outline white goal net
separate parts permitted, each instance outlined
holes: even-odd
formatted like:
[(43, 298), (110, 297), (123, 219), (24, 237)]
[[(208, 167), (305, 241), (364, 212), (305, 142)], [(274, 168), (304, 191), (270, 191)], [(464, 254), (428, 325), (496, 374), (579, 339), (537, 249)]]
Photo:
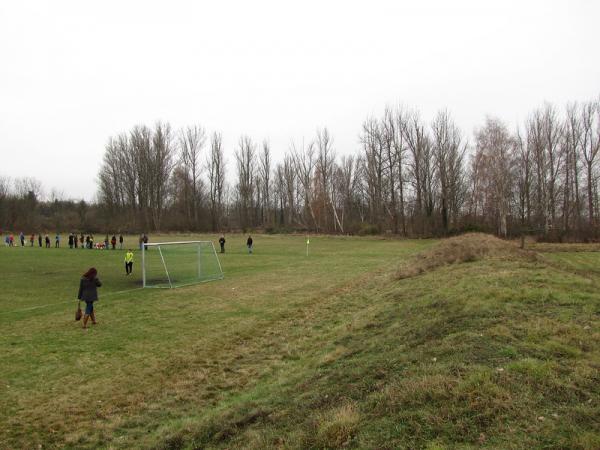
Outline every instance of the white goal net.
[(142, 251), (142, 265), (143, 287), (173, 288), (223, 278), (223, 274), (219, 260), (212, 241), (186, 241), (184, 242), (168, 242), (145, 244)]

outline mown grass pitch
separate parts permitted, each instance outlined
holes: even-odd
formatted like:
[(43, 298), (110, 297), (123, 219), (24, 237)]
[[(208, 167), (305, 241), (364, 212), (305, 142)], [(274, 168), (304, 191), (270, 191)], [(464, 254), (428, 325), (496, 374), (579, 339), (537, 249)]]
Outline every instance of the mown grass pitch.
[[(0, 447), (65, 446), (146, 446), (162, 438), (172, 423), (185, 423), (191, 416), (207, 414), (237, 396), (241, 396), (291, 358), (288, 342), (299, 338), (302, 329), (291, 326), (272, 335), (272, 327), (283, 320), (297, 322), (310, 313), (312, 305), (342, 289), (360, 288), (360, 280), (369, 281), (370, 275), (431, 244), (426, 241), (404, 241), (331, 237), (311, 237), (308, 258), (304, 236), (254, 236), (254, 254), (247, 255), (244, 236), (228, 235), (225, 255), (219, 254), (226, 279), (174, 290), (141, 290), (140, 257), (134, 236), (125, 245), (135, 249), (134, 275), (126, 278), (123, 261), (125, 251), (55, 248), (0, 248), (0, 272), (1, 276), (0, 315), (2, 362), (0, 369)], [(95, 266), (103, 283), (96, 308), (99, 324), (85, 333), (74, 319), (79, 276), (90, 266)], [(210, 239), (216, 243), (218, 236), (181, 236), (152, 236), (152, 241)]]
[[(532, 246), (537, 253), (524, 253), (505, 242), (478, 234), (436, 242), (332, 237), (311, 238), (310, 256), (306, 258), (304, 236), (255, 236), (255, 254), (246, 255), (245, 236), (228, 236), (226, 255), (222, 258), (225, 280), (173, 290), (133, 290), (138, 280), (125, 277), (120, 254), (82, 250), (0, 249), (0, 274), (5, 275), (0, 317), (0, 448), (230, 448), (362, 448), (503, 448), (600, 448), (600, 257), (597, 246)], [(91, 264), (97, 266), (104, 283), (98, 308), (99, 325), (84, 333), (73, 319), (79, 274)]]

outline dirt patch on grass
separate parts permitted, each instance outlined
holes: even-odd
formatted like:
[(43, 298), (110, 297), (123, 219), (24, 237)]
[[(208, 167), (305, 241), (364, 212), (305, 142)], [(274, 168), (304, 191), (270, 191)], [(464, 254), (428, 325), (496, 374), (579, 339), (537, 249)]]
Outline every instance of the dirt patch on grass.
[(487, 259), (524, 260), (529, 261), (535, 261), (537, 257), (535, 252), (520, 249), (515, 243), (502, 240), (491, 235), (480, 233), (469, 233), (464, 235), (445, 239), (437, 245), (418, 254), (401, 265), (396, 275), (397, 279), (410, 278), (446, 265), (463, 263)]

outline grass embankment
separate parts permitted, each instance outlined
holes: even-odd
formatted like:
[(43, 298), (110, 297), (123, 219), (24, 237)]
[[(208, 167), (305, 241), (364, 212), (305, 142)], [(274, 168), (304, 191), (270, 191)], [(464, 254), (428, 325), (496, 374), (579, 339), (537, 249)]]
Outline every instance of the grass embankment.
[[(50, 384), (40, 383), (39, 374), (23, 363), (22, 375), (33, 374), (41, 393), (18, 391), (10, 425), (21, 424), (20, 428), (3, 429), (7, 444), (46, 441), (53, 445), (176, 448), (527, 448), (600, 448), (600, 299), (598, 275), (567, 253), (538, 256), (481, 234), (449, 239), (411, 258), (424, 243), (348, 240), (338, 246), (335, 240), (327, 241), (328, 251), (310, 262), (284, 267), (287, 255), (278, 260), (276, 246), (289, 244), (281, 240), (272, 248), (274, 261), (264, 269), (238, 266), (220, 288), (232, 293), (226, 302), (200, 300), (200, 304), (174, 303), (185, 292), (200, 295), (195, 289), (170, 292), (159, 298), (145, 292), (143, 302), (105, 308), (120, 349), (108, 346), (112, 339), (101, 328), (84, 337), (86, 345), (101, 346), (105, 360), (70, 358), (69, 367), (84, 372), (76, 378), (46, 370)], [(50, 345), (35, 338), (42, 349), (36, 357), (48, 365)], [(132, 310), (153, 322), (120, 316)], [(35, 336), (49, 325), (33, 321)], [(73, 348), (62, 344), (59, 353), (65, 358)], [(591, 253), (584, 262), (600, 261), (600, 253)], [(50, 405), (37, 412), (36, 397)], [(77, 430), (70, 429), (69, 418), (82, 424)], [(18, 352), (12, 351), (12, 361), (18, 360)]]

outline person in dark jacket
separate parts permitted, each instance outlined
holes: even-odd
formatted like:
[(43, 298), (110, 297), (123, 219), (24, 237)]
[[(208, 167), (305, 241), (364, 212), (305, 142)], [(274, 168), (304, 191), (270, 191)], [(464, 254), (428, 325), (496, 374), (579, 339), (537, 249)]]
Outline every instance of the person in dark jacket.
[(78, 294), (78, 299), (85, 301), (86, 305), (85, 313), (83, 319), (83, 329), (87, 328), (87, 323), (90, 317), (93, 324), (97, 324), (94, 309), (94, 302), (98, 300), (97, 288), (102, 285), (97, 276), (97, 270), (92, 267), (83, 275), (80, 281), (79, 293)]
[(226, 241), (223, 235), (222, 234), (219, 240), (220, 247), (221, 251), (221, 253), (225, 253), (225, 243)]
[(40, 249), (42, 246), (42, 236), (40, 233), (38, 236), (38, 242)]
[(247, 246), (249, 254), (252, 254), (253, 248), (253, 240), (251, 236), (248, 236), (247, 242)]
[(111, 245), (113, 250), (115, 250), (116, 246), (117, 240), (115, 235), (113, 235), (111, 239)]

